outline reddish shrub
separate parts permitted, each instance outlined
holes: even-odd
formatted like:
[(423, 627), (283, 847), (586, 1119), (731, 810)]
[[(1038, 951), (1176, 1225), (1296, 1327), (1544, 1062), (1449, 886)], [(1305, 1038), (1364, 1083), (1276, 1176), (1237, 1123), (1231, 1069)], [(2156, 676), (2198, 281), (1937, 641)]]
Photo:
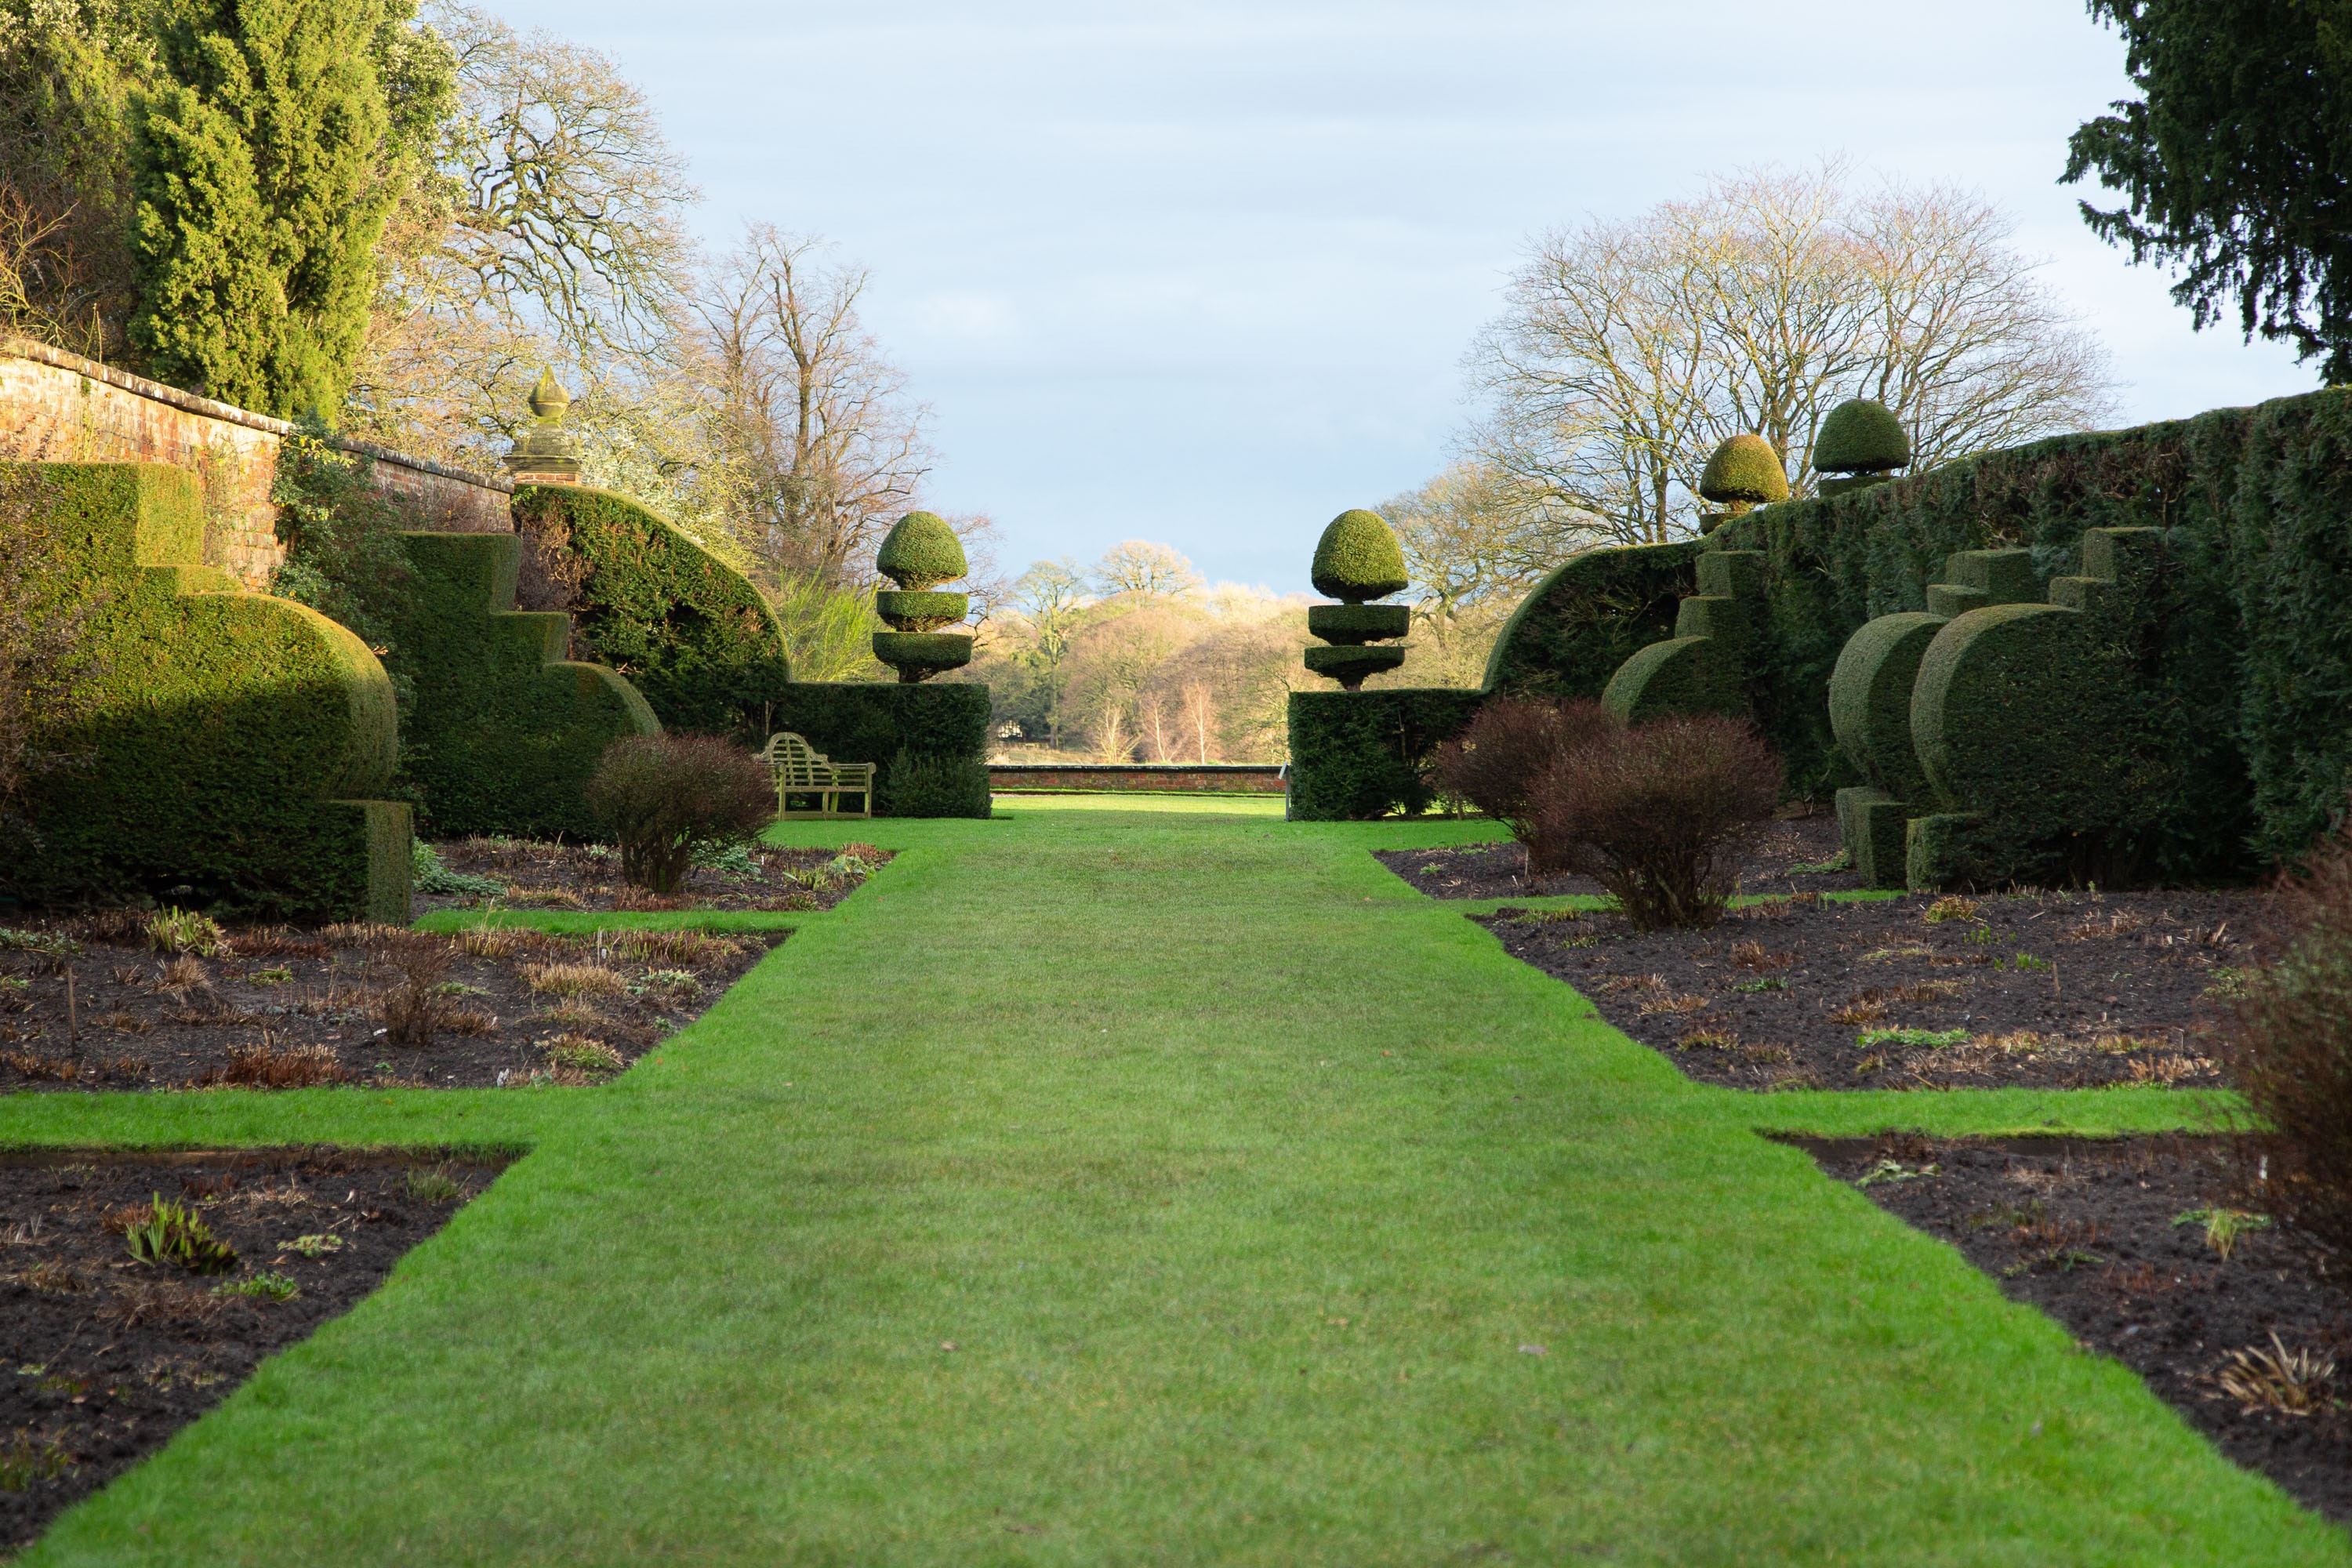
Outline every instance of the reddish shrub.
[(771, 772), (749, 752), (718, 737), (665, 734), (623, 738), (607, 746), (587, 786), (586, 799), (593, 813), (614, 830), (621, 849), (624, 878), (632, 885), (665, 898), (679, 894), (698, 848), (719, 849), (755, 839), (775, 816), (776, 794)]
[(1717, 921), (1733, 889), (1738, 850), (1777, 805), (1782, 776), (1778, 758), (1746, 722), (1714, 715), (1678, 715), (1656, 719), (1627, 730), (1610, 729), (1564, 753), (1537, 785), (1528, 809), (1533, 835), (1564, 868), (1592, 877), (1617, 899), (1628, 919), (1640, 930), (1710, 925)]
[(1482, 705), (1461, 733), (1439, 746), (1433, 766), (1439, 785), (1503, 824), (1528, 848), (1530, 875), (1544, 875), (1562, 868), (1552, 847), (1529, 831), (1529, 803), (1544, 775), (1565, 755), (1593, 738), (1614, 731), (1615, 725), (1596, 701), (1558, 702), (1522, 698), (1498, 698)]
[(2248, 1103), (2254, 1121), (2236, 1134), (2245, 1202), (2261, 1211), (2292, 1222), (2340, 1247), (2352, 1247), (2352, 845), (2347, 829), (2327, 837), (2312, 854), (2303, 875), (2284, 875), (2273, 891), (2269, 921), (2284, 952), (2276, 963), (2251, 975), (2227, 1025), (2218, 1032), (2214, 1053)]

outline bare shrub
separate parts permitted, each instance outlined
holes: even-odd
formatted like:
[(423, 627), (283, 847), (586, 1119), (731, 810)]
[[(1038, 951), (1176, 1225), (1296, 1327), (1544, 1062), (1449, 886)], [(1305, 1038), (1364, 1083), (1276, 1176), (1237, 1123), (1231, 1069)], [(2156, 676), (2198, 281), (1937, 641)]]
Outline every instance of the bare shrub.
[(663, 734), (623, 738), (607, 746), (587, 786), (587, 804), (597, 817), (614, 830), (621, 847), (624, 878), (631, 884), (666, 898), (677, 895), (696, 855), (752, 841), (775, 816), (775, 787), (768, 769), (743, 748), (716, 737)]
[(255, 1047), (230, 1047), (226, 1068), (206, 1076), (203, 1082), (270, 1089), (299, 1089), (347, 1082), (353, 1076), (343, 1067), (334, 1048), (324, 1044), (278, 1048), (266, 1037)]
[(1433, 765), (1438, 783), (1446, 793), (1459, 796), (1507, 826), (1528, 848), (1529, 876), (1546, 875), (1562, 868), (1557, 847), (1533, 831), (1530, 804), (1542, 779), (1563, 756), (1590, 741), (1614, 731), (1613, 721), (1592, 700), (1556, 702), (1523, 698), (1501, 698), (1483, 704), (1461, 733), (1439, 746)]
[(1738, 851), (1777, 806), (1782, 776), (1778, 758), (1746, 722), (1715, 715), (1671, 715), (1623, 730), (1608, 729), (1562, 755), (1538, 784), (1528, 808), (1530, 828), (1564, 868), (1592, 877), (1612, 894), (1637, 930), (1713, 925), (1734, 888)]
[(2301, 875), (2284, 874), (2273, 888), (2268, 914), (2284, 950), (2275, 963), (2247, 974), (2244, 990), (2214, 1042), (2214, 1053), (2248, 1103), (2252, 1121), (2235, 1134), (2246, 1202), (2340, 1247), (2352, 1246), (2352, 834), (2341, 828), (2316, 846)]
[(414, 1047), (429, 1046), (436, 1032), (445, 1026), (455, 1006), (454, 999), (439, 988), (449, 968), (450, 947), (446, 939), (424, 933), (399, 931), (395, 937), (379, 938), (372, 952), (397, 971), (401, 979), (384, 992), (378, 1005), (389, 1044)]

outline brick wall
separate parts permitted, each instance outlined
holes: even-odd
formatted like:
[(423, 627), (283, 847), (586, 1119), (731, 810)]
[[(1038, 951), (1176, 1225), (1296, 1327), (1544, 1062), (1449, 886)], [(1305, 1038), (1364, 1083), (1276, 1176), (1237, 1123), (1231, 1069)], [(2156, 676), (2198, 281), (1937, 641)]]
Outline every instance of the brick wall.
[[(232, 573), (250, 588), (262, 589), (285, 553), (276, 538), (276, 511), (269, 500), (278, 448), (293, 426), (30, 342), (0, 338), (0, 458), (47, 461), (151, 461), (183, 467), (198, 474), (207, 508), (205, 560)], [(371, 457), (378, 487), (415, 506), (424, 526), (453, 531), (511, 531), (509, 482), (350, 441), (344, 447)]]
[(992, 764), (990, 770), (992, 789), (998, 792), (1126, 791), (1282, 795), (1286, 790), (1283, 767), (1276, 764)]

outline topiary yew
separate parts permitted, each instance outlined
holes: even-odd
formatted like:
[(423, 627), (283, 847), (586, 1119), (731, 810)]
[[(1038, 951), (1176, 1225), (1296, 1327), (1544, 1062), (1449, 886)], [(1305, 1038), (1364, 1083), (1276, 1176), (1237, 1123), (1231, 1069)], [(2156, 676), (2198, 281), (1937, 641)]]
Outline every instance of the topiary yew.
[(1698, 489), (1703, 499), (1729, 506), (1734, 516), (1752, 506), (1787, 500), (1790, 491), (1780, 456), (1762, 436), (1744, 433), (1727, 438), (1713, 451), (1703, 471)]
[(920, 592), (962, 577), (970, 571), (964, 551), (950, 525), (935, 513), (919, 510), (904, 514), (887, 536), (877, 557), (877, 568), (903, 590)]
[(969, 610), (968, 595), (935, 591), (937, 584), (964, 576), (970, 569), (963, 549), (950, 527), (936, 514), (918, 510), (904, 515), (887, 536), (877, 558), (877, 570), (898, 584), (898, 591), (877, 592), (877, 612), (893, 630), (873, 635), (875, 657), (898, 670), (901, 683), (915, 683), (970, 662), (972, 640), (970, 635), (937, 629), (961, 621)]
[(1898, 417), (1883, 405), (1870, 399), (1855, 398), (1838, 405), (1824, 419), (1815, 438), (1811, 465), (1818, 473), (1883, 473), (1910, 464), (1910, 443)]
[(1403, 636), (1411, 625), (1409, 606), (1371, 605), (1365, 602), (1396, 593), (1409, 585), (1401, 550), (1392, 530), (1376, 512), (1353, 508), (1330, 521), (1318, 540), (1309, 575), (1317, 590), (1343, 603), (1309, 607), (1308, 631), (1331, 646), (1304, 649), (1304, 663), (1310, 671), (1339, 681), (1344, 690), (1359, 690), (1367, 677), (1402, 665), (1404, 649), (1367, 646)]
[(1401, 592), (1409, 583), (1397, 538), (1386, 521), (1374, 511), (1353, 508), (1337, 516), (1321, 534), (1312, 561), (1311, 582), (1318, 592), (1353, 606)]

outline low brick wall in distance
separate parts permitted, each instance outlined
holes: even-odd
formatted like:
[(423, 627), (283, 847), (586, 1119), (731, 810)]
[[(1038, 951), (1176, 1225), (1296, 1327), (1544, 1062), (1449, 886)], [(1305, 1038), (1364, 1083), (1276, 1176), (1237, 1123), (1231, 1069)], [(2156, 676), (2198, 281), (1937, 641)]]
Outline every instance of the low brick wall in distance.
[(1286, 788), (1286, 769), (1278, 764), (990, 764), (991, 791), (997, 793), (1145, 792), (1166, 793), (1284, 795)]

